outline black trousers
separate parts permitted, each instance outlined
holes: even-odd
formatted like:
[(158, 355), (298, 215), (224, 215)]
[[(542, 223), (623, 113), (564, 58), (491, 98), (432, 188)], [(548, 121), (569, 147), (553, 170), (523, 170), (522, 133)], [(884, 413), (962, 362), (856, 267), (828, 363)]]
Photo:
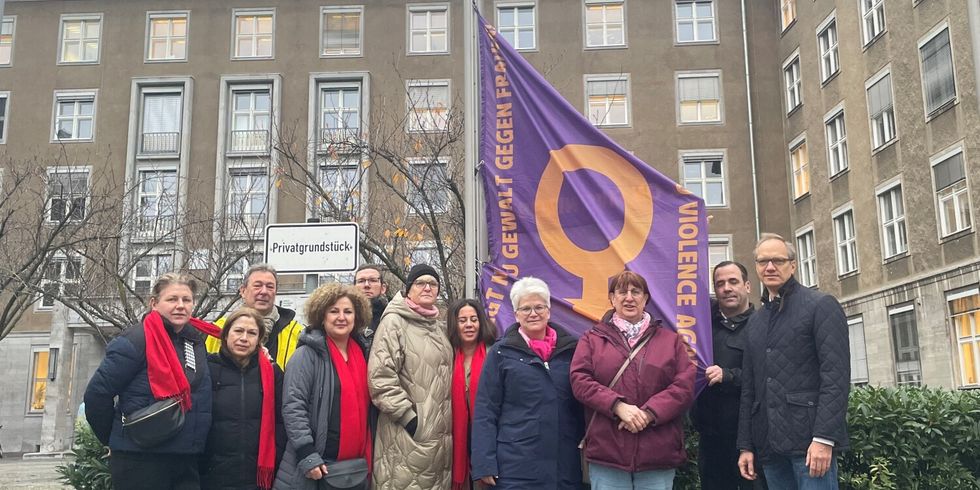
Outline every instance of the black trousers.
[(735, 435), (701, 435), (699, 447), (698, 464), (702, 490), (763, 490), (767, 488), (761, 471), (762, 467), (761, 460), (755, 459), (755, 470), (758, 476), (755, 481), (746, 480), (741, 477), (737, 464), (739, 456)]
[(166, 454), (114, 451), (110, 457), (110, 471), (114, 490), (200, 490), (200, 482), (198, 466), (199, 455)]

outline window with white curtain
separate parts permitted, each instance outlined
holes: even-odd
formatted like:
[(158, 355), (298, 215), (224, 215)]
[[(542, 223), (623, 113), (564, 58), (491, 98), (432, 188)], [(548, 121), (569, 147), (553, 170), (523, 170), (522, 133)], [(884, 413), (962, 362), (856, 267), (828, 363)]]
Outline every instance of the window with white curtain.
[(945, 28), (919, 47), (926, 111), (927, 116), (935, 113), (944, 108), (956, 98), (956, 92), (949, 33), (949, 29)]
[(182, 97), (180, 92), (143, 92), (143, 112), (141, 120), (142, 128), (140, 136), (140, 153), (145, 154), (175, 154), (179, 152), (180, 143), (182, 104)]
[(867, 87), (868, 106), (872, 129), (872, 137), (873, 149), (878, 149), (889, 143), (896, 138), (897, 134), (895, 123), (891, 78), (889, 72)]
[(629, 102), (628, 98), (629, 86), (629, 74), (611, 76), (586, 76), (586, 88), (588, 107), (588, 115), (590, 122), (597, 126), (623, 126), (629, 124)]
[(971, 215), (968, 191), (962, 149), (943, 157), (933, 163), (933, 168), (940, 232), (942, 238), (971, 228)]
[(678, 74), (679, 120), (682, 124), (710, 123), (721, 121), (722, 107), (720, 78), (719, 74)]

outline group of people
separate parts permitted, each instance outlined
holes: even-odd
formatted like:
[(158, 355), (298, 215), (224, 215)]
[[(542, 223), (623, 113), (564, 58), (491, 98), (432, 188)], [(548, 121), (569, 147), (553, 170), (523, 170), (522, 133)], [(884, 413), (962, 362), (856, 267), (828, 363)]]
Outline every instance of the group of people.
[[(250, 267), (240, 288), (243, 306), (212, 324), (192, 317), (197, 282), (187, 275), (170, 273), (157, 278), (145, 319), (113, 340), (84, 394), (86, 416), (96, 436), (110, 448), (110, 469), (114, 488), (315, 489), (581, 489), (585, 480), (595, 489), (672, 489), (675, 470), (687, 462), (683, 423), (689, 411), (701, 436), (699, 466), (704, 489), (761, 488), (763, 472), (770, 488), (836, 488), (835, 454), (848, 445), (843, 416), (848, 391), (847, 332), (840, 305), (831, 297), (800, 286), (791, 278), (796, 266), (792, 244), (775, 235), (765, 235), (755, 250), (756, 269), (765, 288), (761, 310), (752, 310), (747, 269), (733, 261), (719, 264), (712, 273), (717, 303), (713, 305), (714, 363), (704, 371), (709, 386), (695, 399), (696, 370), (683, 338), (645, 310), (651, 294), (647, 279), (626, 269), (609, 280), (610, 311), (580, 338), (551, 319), (551, 293), (546, 282), (530, 276), (515, 281), (509, 294), (517, 322), (500, 330), (488, 319), (480, 302), (466, 298), (448, 306), (444, 320), (438, 307), (441, 276), (430, 265), (414, 265), (405, 278), (405, 288), (386, 300), (387, 286), (380, 266), (366, 265), (355, 273), (354, 285), (326, 284), (317, 289), (305, 303), (306, 328), (296, 322), (294, 311), (275, 305), (278, 276), (267, 264)], [(170, 429), (162, 442), (144, 435)]]

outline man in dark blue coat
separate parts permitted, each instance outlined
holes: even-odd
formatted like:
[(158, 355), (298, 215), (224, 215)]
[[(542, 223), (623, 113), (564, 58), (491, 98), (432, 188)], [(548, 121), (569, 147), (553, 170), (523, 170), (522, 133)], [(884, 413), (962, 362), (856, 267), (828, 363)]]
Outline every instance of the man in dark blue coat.
[(838, 489), (836, 454), (848, 447), (846, 416), (850, 376), (848, 331), (843, 309), (834, 297), (802, 286), (792, 277), (797, 267), (795, 247), (779, 235), (763, 234), (755, 250), (756, 271), (764, 287), (762, 299), (763, 307), (749, 319), (747, 348), (744, 355), (738, 438), (740, 473), (747, 479), (756, 479), (755, 465), (762, 463), (769, 487), (775, 489)]

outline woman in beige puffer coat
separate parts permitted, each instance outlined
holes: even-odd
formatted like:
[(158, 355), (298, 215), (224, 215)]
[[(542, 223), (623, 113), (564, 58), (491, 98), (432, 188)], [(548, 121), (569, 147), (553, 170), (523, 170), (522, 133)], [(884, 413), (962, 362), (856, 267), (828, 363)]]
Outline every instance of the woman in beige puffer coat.
[(375, 440), (373, 471), (375, 488), (381, 490), (449, 490), (451, 485), (452, 425), (451, 410), (452, 348), (441, 325), (435, 303), (439, 290), (438, 274), (429, 266), (417, 265), (408, 273), (406, 295), (396, 294), (385, 310), (375, 336), (368, 364), (368, 384), (373, 403), (380, 411)]

